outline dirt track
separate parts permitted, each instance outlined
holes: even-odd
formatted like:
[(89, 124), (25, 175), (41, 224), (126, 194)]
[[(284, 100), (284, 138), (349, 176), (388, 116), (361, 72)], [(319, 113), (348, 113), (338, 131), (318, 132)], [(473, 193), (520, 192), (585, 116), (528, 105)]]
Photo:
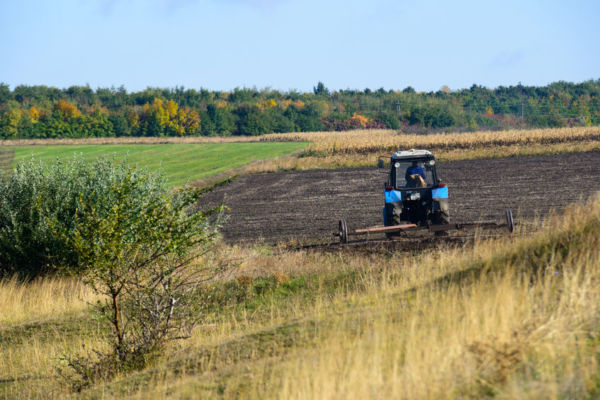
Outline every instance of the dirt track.
[[(381, 224), (384, 173), (374, 168), (327, 170), (252, 175), (242, 177), (206, 196), (205, 200), (212, 205), (222, 201), (231, 209), (228, 223), (223, 229), (225, 239), (231, 243), (263, 239), (267, 242), (286, 241), (291, 239), (312, 240), (332, 239), (331, 233), (337, 229), (337, 221), (344, 217), (351, 229)], [(550, 209), (563, 207), (600, 190), (600, 152), (548, 156), (541, 156), (439, 163), (439, 168), (442, 178), (449, 188), (452, 222), (468, 222), (477, 220), (502, 221), (504, 208), (511, 208), (515, 214), (525, 218), (547, 214)]]

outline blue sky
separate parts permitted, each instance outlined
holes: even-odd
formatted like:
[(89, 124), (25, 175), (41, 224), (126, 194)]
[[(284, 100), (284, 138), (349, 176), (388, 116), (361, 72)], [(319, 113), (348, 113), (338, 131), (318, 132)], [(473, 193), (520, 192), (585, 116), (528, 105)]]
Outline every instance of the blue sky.
[(529, 1), (525, 0), (490, 1), (342, 0), (168, 0), (0, 0), (0, 81), (12, 86), (43, 84), (62, 88), (89, 84), (92, 88), (124, 85), (128, 91), (140, 90), (149, 86), (199, 88), (230, 90), (236, 87), (250, 87), (308, 91), (320, 80), (331, 89), (400, 89), (411, 86), (420, 91), (438, 90), (443, 84), (455, 89), (469, 87), (474, 83), (492, 88), (501, 85), (543, 85), (560, 80), (575, 82), (600, 78), (600, 0)]

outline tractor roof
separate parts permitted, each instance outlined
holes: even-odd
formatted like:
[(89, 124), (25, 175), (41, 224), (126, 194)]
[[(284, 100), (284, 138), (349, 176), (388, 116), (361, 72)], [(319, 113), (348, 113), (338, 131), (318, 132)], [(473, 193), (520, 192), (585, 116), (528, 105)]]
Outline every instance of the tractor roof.
[(392, 159), (401, 159), (422, 158), (433, 158), (433, 154), (430, 151), (426, 150), (420, 150), (410, 149), (412, 150), (400, 151), (399, 151), (393, 154)]

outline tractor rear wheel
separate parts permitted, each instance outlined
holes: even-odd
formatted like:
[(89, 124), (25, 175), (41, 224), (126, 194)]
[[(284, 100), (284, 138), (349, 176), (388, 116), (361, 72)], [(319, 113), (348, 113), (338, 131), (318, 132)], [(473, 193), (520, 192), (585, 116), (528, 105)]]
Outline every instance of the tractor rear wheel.
[[(439, 210), (441, 211), (436, 212), (434, 216), (432, 221), (434, 225), (446, 225), (450, 224), (450, 220), (449, 215), (447, 211)], [(446, 231), (436, 231), (435, 234), (437, 236), (445, 236), (449, 233)]]
[(450, 223), (450, 220), (449, 215), (447, 211), (438, 211), (434, 216), (434, 221), (433, 221), (435, 225), (446, 225)]
[[(401, 216), (402, 218), (402, 207), (401, 203), (388, 203), (385, 205), (384, 216), (384, 226), (390, 226), (401, 225), (402, 223)], [(399, 235), (399, 233), (385, 233), (386, 238), (390, 239), (394, 237)]]
[[(393, 214), (390, 221), (391, 223), (389, 226), (401, 225), (403, 222), (400, 215), (394, 214)], [(395, 232), (393, 233), (386, 233), (385, 235), (387, 239), (391, 239), (400, 235), (400, 232)]]

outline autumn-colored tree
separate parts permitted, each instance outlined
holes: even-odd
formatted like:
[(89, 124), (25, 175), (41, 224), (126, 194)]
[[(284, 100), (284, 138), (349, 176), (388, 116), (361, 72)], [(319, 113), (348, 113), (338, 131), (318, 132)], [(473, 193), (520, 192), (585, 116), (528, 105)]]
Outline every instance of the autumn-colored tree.
[(32, 123), (36, 123), (39, 121), (40, 115), (38, 109), (32, 106), (29, 110), (29, 113), (31, 120)]
[(190, 135), (194, 135), (200, 131), (200, 126), (201, 122), (199, 114), (194, 110), (192, 110), (188, 107), (184, 107), (179, 109), (177, 116), (178, 125), (180, 129), (181, 134)]
[(372, 121), (370, 118), (364, 116), (357, 113), (354, 113), (352, 117), (352, 120), (356, 122), (360, 127), (365, 128), (366, 128), (368, 124)]
[(54, 106), (54, 111), (60, 115), (63, 119), (68, 120), (72, 120), (81, 116), (81, 112), (76, 105), (69, 103), (64, 100), (59, 100)]
[(129, 115), (130, 123), (135, 124), (138, 117), (139, 130), (144, 134), (150, 136), (162, 135), (177, 136), (192, 135), (198, 133), (200, 129), (200, 118), (198, 112), (187, 107), (180, 107), (175, 101), (171, 100), (164, 101), (159, 98), (155, 98), (151, 104), (146, 103), (138, 114)]

